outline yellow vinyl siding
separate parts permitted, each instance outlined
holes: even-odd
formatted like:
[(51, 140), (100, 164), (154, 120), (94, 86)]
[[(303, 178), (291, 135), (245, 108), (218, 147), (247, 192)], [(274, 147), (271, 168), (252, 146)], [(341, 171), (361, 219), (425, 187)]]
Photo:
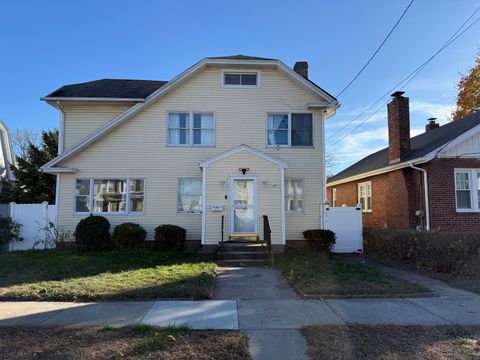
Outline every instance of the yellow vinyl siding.
[[(207, 68), (184, 83), (77, 155), (65, 161), (61, 165), (79, 169), (78, 173), (72, 175), (61, 174), (60, 181), (59, 223), (72, 230), (81, 217), (73, 215), (74, 178), (89, 177), (139, 177), (146, 178), (145, 216), (108, 216), (112, 224), (130, 221), (141, 223), (148, 231), (148, 237), (153, 238), (153, 229), (160, 224), (173, 223), (187, 228), (187, 238), (198, 241), (201, 236), (201, 214), (176, 215), (176, 194), (177, 178), (202, 178), (198, 163), (239, 145), (245, 144), (285, 161), (288, 165), (285, 176), (304, 179), (304, 215), (286, 215), (286, 239), (301, 239), (304, 229), (319, 227), (319, 209), (323, 194), (321, 187), (322, 170), (321, 117), (319, 112), (314, 112), (314, 148), (270, 148), (266, 146), (266, 120), (268, 112), (308, 112), (306, 105), (319, 100), (306, 91), (288, 77), (273, 69), (258, 69), (261, 73), (261, 86), (257, 88), (221, 88), (221, 68)], [(216, 121), (216, 146), (207, 148), (167, 147), (167, 111), (187, 111), (214, 112)], [(66, 128), (71, 128), (72, 117), (66, 117)], [(99, 109), (92, 106), (91, 113)], [(263, 184), (259, 181), (260, 191)]]
[[(229, 207), (230, 198), (226, 201), (225, 196), (230, 196), (230, 176), (241, 176), (238, 170), (240, 168), (250, 168), (245, 177), (257, 177), (258, 197), (257, 222), (258, 222), (258, 234), (263, 240), (263, 230), (262, 215), (268, 215), (272, 233), (272, 243), (277, 244), (282, 244), (281, 237), (281, 205), (280, 201), (281, 197), (280, 188), (280, 168), (276, 164), (244, 151), (213, 163), (209, 166), (207, 171), (206, 234), (205, 244), (216, 244), (221, 238), (221, 216), (225, 214), (225, 235), (224, 239), (228, 241), (228, 237), (231, 232), (231, 223)], [(210, 205), (213, 204), (224, 204), (226, 209), (222, 212), (213, 212), (209, 211)]]
[(92, 132), (96, 130), (131, 107), (131, 105), (118, 104), (112, 105), (106, 105), (81, 104), (77, 105), (65, 105), (64, 108), (64, 135), (64, 148), (65, 150), (79, 142)]

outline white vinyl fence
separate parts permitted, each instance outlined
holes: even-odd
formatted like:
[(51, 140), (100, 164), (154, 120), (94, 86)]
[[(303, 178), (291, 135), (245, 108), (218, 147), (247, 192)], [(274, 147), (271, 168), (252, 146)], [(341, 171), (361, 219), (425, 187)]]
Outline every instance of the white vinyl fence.
[(6, 251), (25, 250), (32, 249), (37, 242), (36, 248), (45, 248), (45, 242), (51, 234), (48, 229), (50, 228), (50, 223), (56, 224), (57, 210), (57, 205), (50, 205), (46, 202), (39, 204), (19, 204), (13, 203), (0, 205), (0, 211), (2, 212), (2, 216), (9, 216), (16, 222), (21, 225), (20, 234), (24, 241), (15, 241), (10, 243), (7, 247)]
[(362, 214), (361, 207), (327, 207), (325, 212), (326, 214), (326, 229), (335, 232), (337, 239), (334, 248), (331, 250), (336, 253), (346, 253), (363, 252), (363, 237)]

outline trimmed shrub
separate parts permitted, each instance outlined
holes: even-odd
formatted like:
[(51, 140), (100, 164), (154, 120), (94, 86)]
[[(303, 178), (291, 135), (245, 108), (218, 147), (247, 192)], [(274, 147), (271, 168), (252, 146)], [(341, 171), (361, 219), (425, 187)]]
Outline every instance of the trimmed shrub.
[(366, 253), (374, 254), (381, 257), (397, 260), (419, 266), (428, 268), (435, 271), (447, 273), (452, 272), (461, 272), (464, 268), (466, 263), (473, 254), (477, 253), (480, 246), (480, 234), (476, 233), (462, 233), (442, 231), (424, 231), (402, 230), (380, 229), (365, 229), (364, 234), (364, 249)]
[(83, 219), (78, 223), (74, 234), (79, 251), (108, 251), (113, 249), (114, 245), (109, 232), (110, 228), (110, 223), (106, 217), (89, 215), (91, 216)]
[(306, 240), (308, 240), (312, 248), (317, 251), (321, 251), (330, 252), (336, 240), (336, 236), (335, 233), (329, 230), (317, 229), (313, 229), (311, 230), (307, 230), (303, 232), (303, 235)]
[(0, 216), (0, 246), (6, 245), (13, 241), (21, 241), (24, 239), (20, 235), (20, 229), (22, 226), (9, 217), (4, 217)]
[(174, 225), (160, 225), (155, 230), (155, 235), (154, 248), (159, 250), (168, 251), (181, 251), (185, 248), (186, 232), (184, 228)]
[(137, 250), (142, 247), (144, 241), (146, 237), (146, 231), (141, 225), (127, 222), (116, 226), (114, 229), (112, 238), (114, 243), (116, 247), (120, 249)]

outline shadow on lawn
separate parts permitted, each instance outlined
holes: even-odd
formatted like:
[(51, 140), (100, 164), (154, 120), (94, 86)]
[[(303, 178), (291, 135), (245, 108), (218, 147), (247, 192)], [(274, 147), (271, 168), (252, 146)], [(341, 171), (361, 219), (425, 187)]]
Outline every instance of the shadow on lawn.
[[(97, 283), (103, 293), (108, 294), (107, 286), (119, 290), (115, 292), (115, 298), (139, 298), (138, 294), (158, 294), (159, 290), (150, 290), (156, 287), (161, 287), (167, 289), (197, 288), (205, 287), (204, 283), (206, 278), (213, 283), (214, 276), (211, 263), (214, 257), (201, 255), (194, 253), (163, 253), (151, 251), (133, 252), (85, 253), (70, 253), (51, 251), (27, 251), (7, 253), (0, 253), (0, 296), (4, 299), (8, 297), (9, 287), (23, 287), (34, 286), (51, 282), (52, 288), (75, 286), (84, 285), (93, 287)], [(46, 294), (36, 294), (31, 298), (51, 298)], [(122, 291), (126, 291), (122, 297), (118, 296)], [(165, 291), (169, 294), (177, 292)], [(94, 296), (86, 296), (90, 299)]]

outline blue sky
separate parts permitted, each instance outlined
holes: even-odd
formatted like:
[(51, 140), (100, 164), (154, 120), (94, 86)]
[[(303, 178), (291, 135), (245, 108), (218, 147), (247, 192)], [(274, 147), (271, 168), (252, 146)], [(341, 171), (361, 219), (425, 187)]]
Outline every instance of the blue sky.
[[(333, 94), (338, 93), (363, 65), (401, 14), (410, 0), (257, 1), (143, 1), (22, 1), (2, 1), (0, 5), (0, 116), (12, 130), (16, 128), (46, 129), (57, 127), (58, 112), (38, 99), (61, 85), (103, 78), (120, 78), (168, 80), (205, 56), (244, 54), (277, 58), (292, 66), (296, 60), (307, 60), (310, 65), (310, 78)], [(327, 146), (344, 133), (333, 136), (335, 132), (435, 52), (480, 4), (479, 0), (416, 0), (406, 16), (379, 54), (356, 82), (339, 99), (342, 105), (337, 115), (327, 121)], [(472, 64), (480, 45), (480, 25), (479, 23), (440, 55), (405, 89), (411, 101), (412, 134), (419, 134), (429, 116), (438, 117), (441, 123), (446, 122), (457, 93), (456, 86), (460, 72), (465, 73)], [(365, 155), (386, 145), (386, 108), (382, 110), (356, 131), (329, 149), (338, 163), (332, 171), (337, 172)]]

